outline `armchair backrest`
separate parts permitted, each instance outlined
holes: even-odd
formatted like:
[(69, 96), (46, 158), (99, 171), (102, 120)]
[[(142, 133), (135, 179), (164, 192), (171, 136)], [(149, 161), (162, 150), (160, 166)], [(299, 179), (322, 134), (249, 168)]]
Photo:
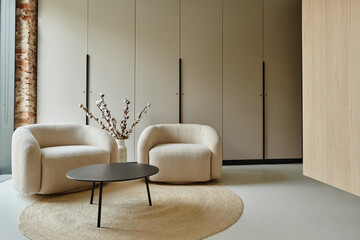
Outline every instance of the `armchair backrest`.
[(74, 145), (80, 145), (84, 144), (85, 135), (84, 132), (84, 126), (79, 124), (35, 124), (33, 125), (25, 126), (24, 128), (30, 131), (35, 138), (38, 142), (41, 148), (57, 146)]
[(150, 136), (149, 137), (153, 138), (155, 144), (170, 143), (201, 143), (201, 137), (202, 125), (190, 124), (160, 124), (151, 126), (144, 130), (144, 134), (148, 133)]

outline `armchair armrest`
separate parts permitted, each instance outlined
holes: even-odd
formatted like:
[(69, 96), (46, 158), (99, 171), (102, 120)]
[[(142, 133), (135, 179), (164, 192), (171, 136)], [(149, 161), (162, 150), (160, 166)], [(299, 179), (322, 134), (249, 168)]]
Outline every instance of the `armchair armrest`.
[(201, 143), (209, 148), (212, 154), (211, 155), (211, 178), (214, 179), (218, 179), (221, 177), (222, 169), (222, 143), (220, 137), (216, 131), (216, 130), (209, 126), (202, 126), (201, 133)]
[(104, 149), (110, 152), (110, 162), (113, 163), (118, 161), (118, 149), (117, 144), (115, 140), (110, 134), (103, 130), (95, 127), (89, 126), (83, 126), (84, 134), (84, 144), (87, 145), (99, 147)]
[(24, 194), (32, 194), (36, 193), (40, 191), (41, 183), (41, 154), (40, 147), (38, 142), (33, 135), (28, 129), (19, 127), (13, 134), (12, 139), (12, 173), (13, 185), (16, 190)]
[(149, 151), (150, 151), (152, 147), (159, 143), (158, 135), (157, 133), (158, 129), (157, 126), (150, 126), (143, 130), (143, 131), (140, 136), (138, 141), (137, 150), (138, 155), (137, 156), (137, 161), (138, 163), (142, 163), (149, 164)]

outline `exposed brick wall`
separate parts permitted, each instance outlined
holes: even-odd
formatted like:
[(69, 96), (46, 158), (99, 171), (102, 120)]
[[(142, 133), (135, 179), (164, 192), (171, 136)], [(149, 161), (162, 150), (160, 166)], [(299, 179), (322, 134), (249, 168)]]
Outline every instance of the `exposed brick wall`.
[(17, 0), (16, 5), (16, 59), (15, 86), (15, 128), (26, 125), (36, 123), (36, 96), (37, 62), (37, 0)]

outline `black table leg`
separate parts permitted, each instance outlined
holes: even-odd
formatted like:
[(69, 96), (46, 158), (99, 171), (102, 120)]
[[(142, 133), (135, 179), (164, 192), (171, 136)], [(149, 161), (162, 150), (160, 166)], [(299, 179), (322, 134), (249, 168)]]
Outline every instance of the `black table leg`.
[(102, 197), (102, 192), (103, 182), (100, 182), (99, 191), (99, 196), (98, 215), (97, 227), (100, 227), (101, 217), (101, 213)]
[(145, 180), (146, 182), (147, 192), (148, 196), (149, 206), (152, 206), (151, 198), (150, 193), (148, 182), (148, 178), (146, 176)]
[(93, 182), (92, 185), (92, 189), (90, 203), (91, 205), (93, 203), (93, 199), (95, 184), (95, 182)]

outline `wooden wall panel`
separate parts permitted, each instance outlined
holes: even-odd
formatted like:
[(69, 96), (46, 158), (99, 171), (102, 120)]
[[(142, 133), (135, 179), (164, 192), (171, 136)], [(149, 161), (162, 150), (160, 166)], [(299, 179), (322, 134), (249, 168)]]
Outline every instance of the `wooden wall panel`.
[(360, 57), (360, 49), (358, 45), (360, 38), (360, 25), (358, 13), (360, 9), (360, 4), (355, 0), (321, 0), (315, 1), (303, 0), (303, 87), (304, 155), (304, 175), (308, 176), (331, 185), (360, 196), (359, 182), (360, 178), (360, 154), (359, 150), (360, 136), (360, 120), (359, 97), (360, 85), (359, 81), (360, 73), (358, 65)]
[(347, 175), (350, 176), (350, 192), (354, 193), (360, 196), (360, 96), (360, 70), (359, 66), (360, 58), (360, 14), (359, 16), (360, 8), (360, 1), (356, 0), (351, 0), (351, 8), (350, 12), (351, 16), (350, 21), (351, 22), (350, 31), (351, 35), (350, 40), (350, 85), (350, 99), (349, 97), (350, 105), (350, 164), (350, 173)]

